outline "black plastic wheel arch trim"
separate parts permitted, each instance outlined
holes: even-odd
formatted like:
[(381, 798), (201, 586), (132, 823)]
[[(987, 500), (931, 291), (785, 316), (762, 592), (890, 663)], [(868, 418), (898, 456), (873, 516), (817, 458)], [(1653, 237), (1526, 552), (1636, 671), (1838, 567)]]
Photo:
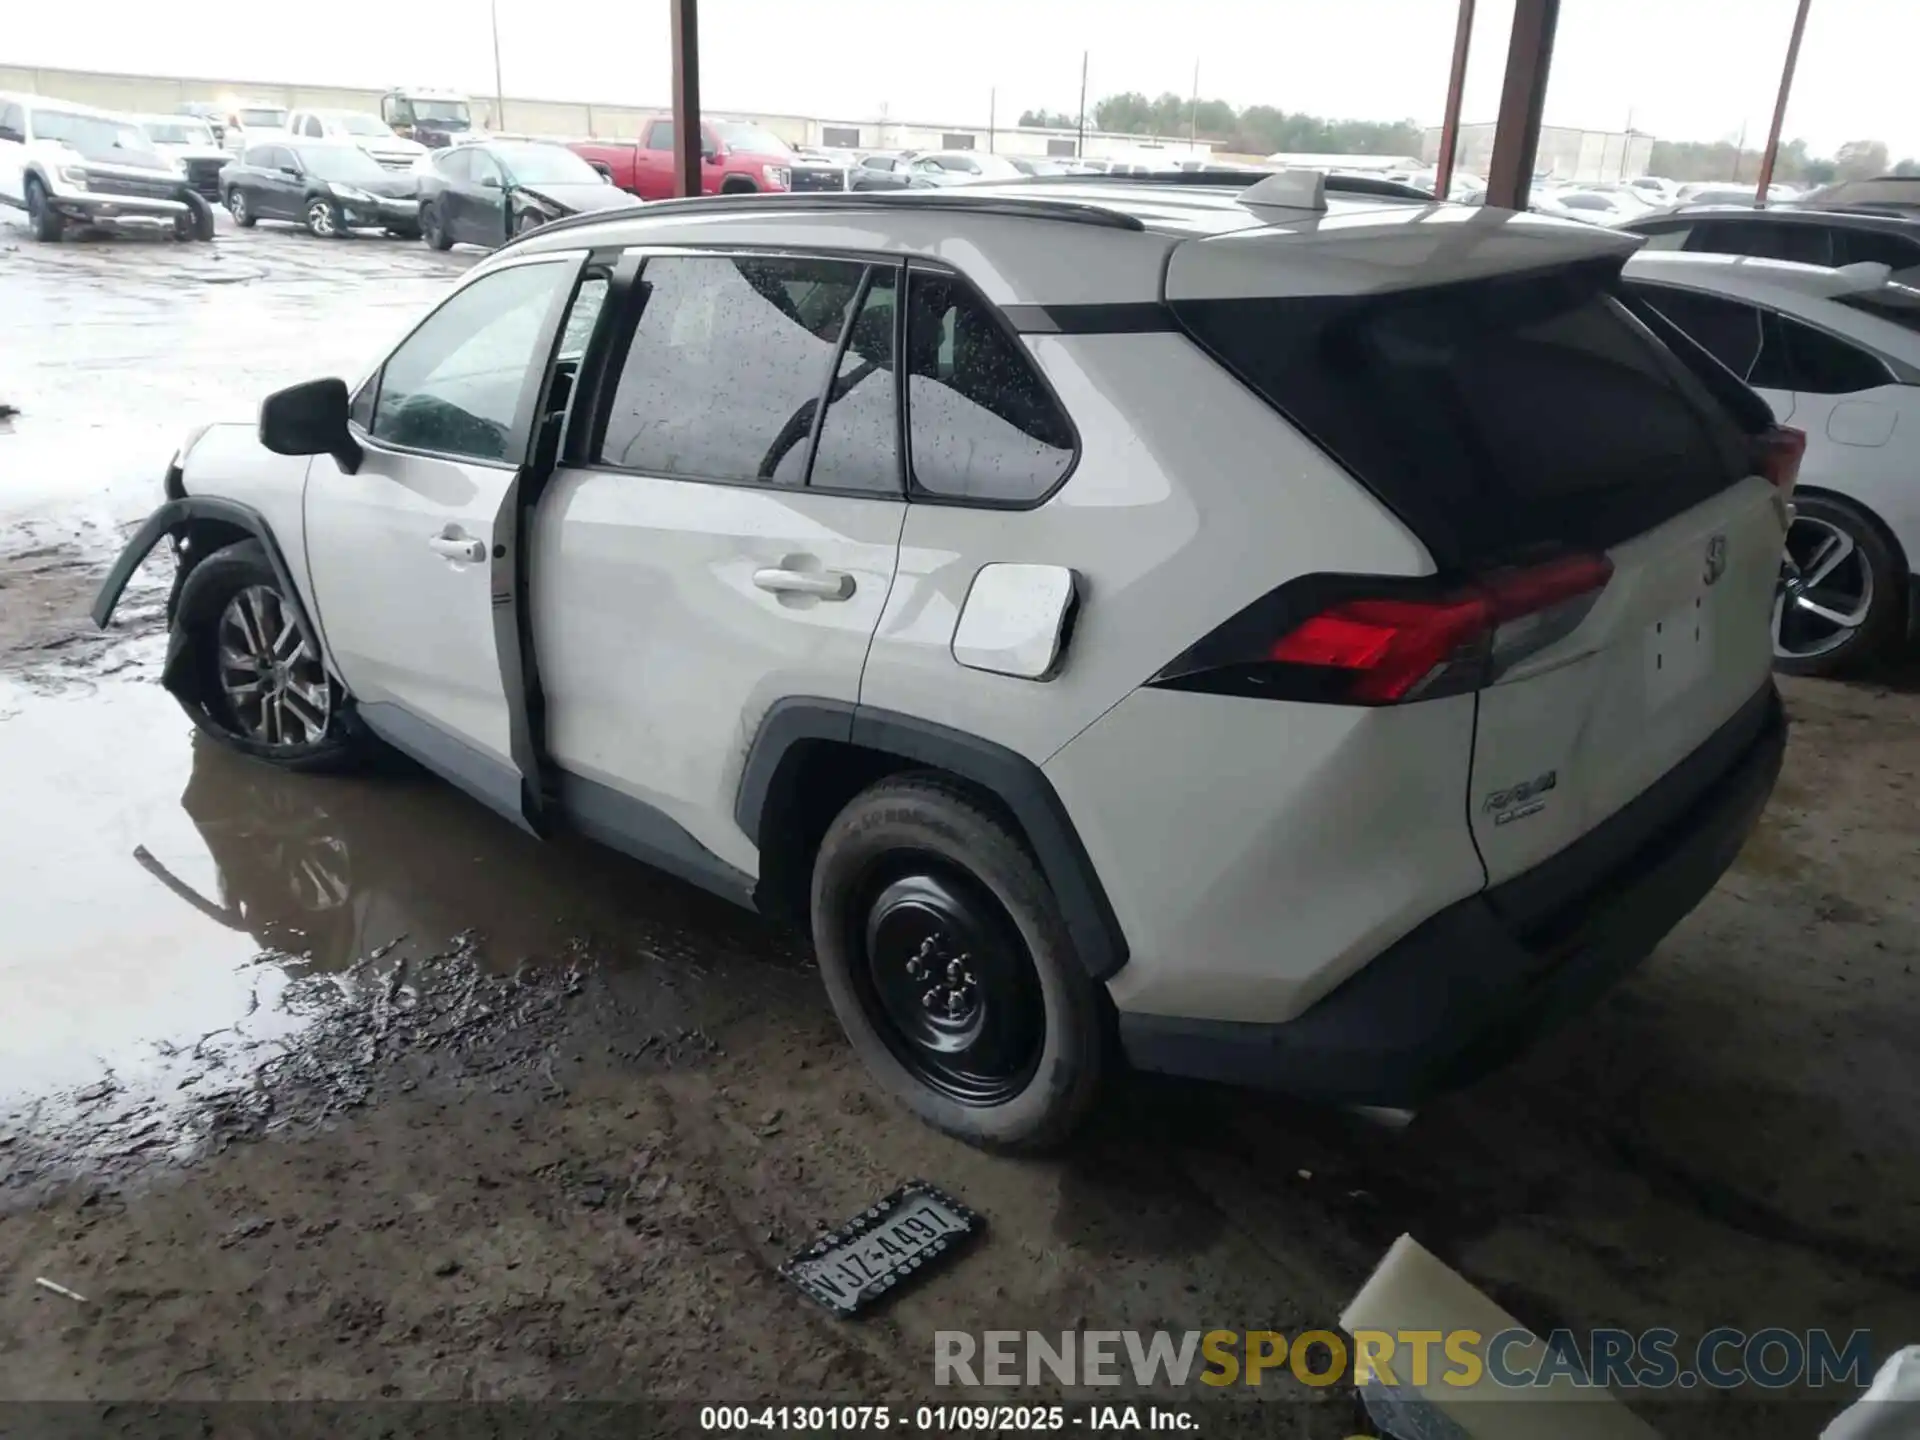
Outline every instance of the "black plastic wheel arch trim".
[[(283, 598), (291, 608), (303, 638), (317, 656), (325, 656), (318, 632), (306, 610), (305, 603), (268, 522), (258, 510), (238, 502), (211, 496), (184, 496), (169, 499), (159, 506), (129, 541), (102, 582), (89, 614), (100, 629), (108, 628), (125, 586), (159, 541), (196, 520), (212, 520), (246, 530), (261, 543)], [(171, 493), (175, 483), (170, 471), (167, 487)]]
[(764, 850), (762, 831), (767, 804), (796, 745), (807, 740), (832, 740), (954, 774), (995, 795), (1021, 827), (1055, 895), (1082, 964), (1095, 979), (1107, 980), (1125, 966), (1129, 953), (1126, 940), (1093, 865), (1061, 800), (1037, 764), (1007, 748), (958, 730), (916, 717), (822, 698), (796, 697), (775, 703), (764, 718), (749, 749), (736, 798), (736, 818), (744, 833)]

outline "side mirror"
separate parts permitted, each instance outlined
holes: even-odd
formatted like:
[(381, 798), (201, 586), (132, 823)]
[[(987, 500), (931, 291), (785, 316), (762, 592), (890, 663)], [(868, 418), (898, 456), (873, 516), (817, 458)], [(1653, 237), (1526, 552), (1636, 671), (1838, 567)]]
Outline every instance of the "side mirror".
[(16, 143), (25, 143), (25, 138), (23, 132), (11, 127), (0, 127), (0, 140), (10, 141)]
[(297, 179), (301, 177), (301, 171), (297, 166), (291, 165), (284, 165), (279, 167), (279, 171), (286, 176)]
[(348, 431), (350, 397), (345, 382), (335, 377), (306, 382), (274, 392), (261, 404), (259, 434), (262, 445), (273, 453), (290, 456), (331, 455), (344, 473), (357, 473), (363, 453)]
[(498, 190), (505, 188), (502, 179), (498, 175), (488, 174), (479, 181), (481, 187)]

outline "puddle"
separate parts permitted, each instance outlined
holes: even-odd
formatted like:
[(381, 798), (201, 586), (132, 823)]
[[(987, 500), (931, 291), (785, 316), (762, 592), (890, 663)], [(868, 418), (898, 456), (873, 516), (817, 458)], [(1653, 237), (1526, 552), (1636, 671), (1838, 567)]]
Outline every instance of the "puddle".
[(8, 917), (0, 961), (0, 1121), (16, 1180), (193, 1154), (204, 1145), (353, 1109), (388, 1087), (410, 1088), (444, 1059), (498, 1075), (498, 1085), (560, 1086), (554, 1068), (588, 1048), (640, 1063), (672, 1062), (712, 1050), (711, 1028), (764, 993), (751, 972), (805, 963), (791, 937), (638, 865), (567, 841), (543, 845), (401, 761), (366, 777), (298, 777), (232, 754), (200, 736), (155, 679), (164, 640), (156, 632), (130, 645), (126, 672), (56, 688), (0, 678), (0, 763), (12, 813), (34, 821), (0, 828), (0, 912)]

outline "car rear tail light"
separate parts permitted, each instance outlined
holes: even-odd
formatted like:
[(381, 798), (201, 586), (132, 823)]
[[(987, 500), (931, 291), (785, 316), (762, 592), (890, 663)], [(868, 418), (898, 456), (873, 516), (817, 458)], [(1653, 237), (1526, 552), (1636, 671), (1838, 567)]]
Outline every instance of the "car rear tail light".
[(1324, 575), (1307, 576), (1264, 597), (1176, 659), (1151, 682), (1158, 687), (1356, 705), (1389, 705), (1473, 691), (1495, 681), (1521, 661), (1563, 638), (1579, 626), (1612, 576), (1612, 562), (1602, 555), (1574, 555), (1527, 567), (1492, 572), (1460, 584)]
[(1769, 480), (1783, 496), (1790, 495), (1795, 486), (1807, 443), (1805, 432), (1792, 426), (1776, 425), (1755, 437), (1755, 463), (1757, 472)]

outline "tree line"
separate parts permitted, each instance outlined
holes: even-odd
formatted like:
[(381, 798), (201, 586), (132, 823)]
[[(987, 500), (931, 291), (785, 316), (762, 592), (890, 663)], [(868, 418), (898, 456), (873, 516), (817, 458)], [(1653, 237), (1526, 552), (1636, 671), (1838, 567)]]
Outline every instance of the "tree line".
[[(1131, 91), (1099, 99), (1087, 116), (1090, 128), (1113, 133), (1171, 136), (1192, 135), (1233, 153), (1263, 155), (1279, 152), (1421, 156), (1425, 128), (1410, 118), (1394, 122), (1339, 120), (1259, 104), (1239, 110), (1221, 99), (1196, 101), (1165, 91), (1156, 99)], [(1774, 169), (1777, 181), (1805, 186), (1885, 174), (1920, 174), (1920, 159), (1908, 158), (1894, 163), (1884, 141), (1850, 140), (1829, 157), (1812, 155), (1805, 139), (1782, 144)], [(1678, 181), (1753, 180), (1758, 174), (1762, 152), (1726, 141), (1708, 142), (1654, 140), (1649, 173)], [(1079, 123), (1076, 115), (1042, 108), (1022, 111), (1019, 125), (1073, 130)]]
[[(1419, 156), (1424, 129), (1413, 119), (1390, 122), (1336, 120), (1259, 104), (1239, 110), (1221, 99), (1192, 101), (1167, 91), (1154, 100), (1139, 92), (1126, 92), (1101, 98), (1088, 113), (1089, 128), (1116, 133), (1173, 136), (1192, 135), (1233, 153), (1266, 155), (1274, 152), (1371, 154)], [(1025, 110), (1018, 121), (1023, 126), (1072, 129), (1078, 126), (1078, 118), (1061, 111)]]

